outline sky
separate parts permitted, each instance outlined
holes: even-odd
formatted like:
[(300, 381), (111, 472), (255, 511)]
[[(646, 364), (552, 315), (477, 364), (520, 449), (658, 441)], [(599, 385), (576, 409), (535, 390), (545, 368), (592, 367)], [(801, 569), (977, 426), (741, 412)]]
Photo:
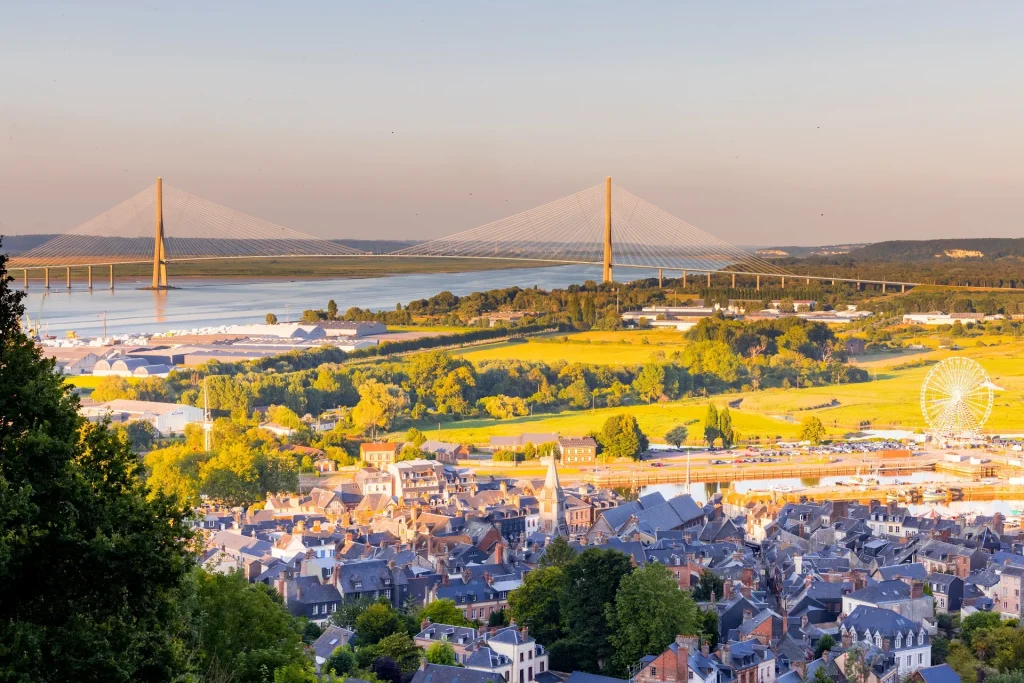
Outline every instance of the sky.
[(64, 232), (150, 185), (156, 178), (219, 203), (318, 237), (428, 239), (474, 227), (595, 185), (611, 174), (617, 184), (722, 239), (741, 245), (823, 244), (941, 237), (1024, 236), (1024, 3), (1014, 2), (500, 2), (93, 2), (4, 2), (0, 24), (0, 233)]

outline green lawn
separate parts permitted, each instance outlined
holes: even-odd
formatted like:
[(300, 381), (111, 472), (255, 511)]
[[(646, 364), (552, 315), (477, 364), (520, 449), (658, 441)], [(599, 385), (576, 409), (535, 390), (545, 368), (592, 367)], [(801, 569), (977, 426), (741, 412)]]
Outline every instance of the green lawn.
[[(833, 435), (839, 436), (857, 429), (861, 421), (868, 421), (876, 428), (918, 429), (925, 427), (919, 405), (920, 387), (931, 366), (892, 369), (893, 365), (918, 359), (939, 360), (956, 355), (970, 357), (980, 362), (996, 384), (1006, 391), (996, 392), (992, 413), (985, 430), (991, 432), (1009, 432), (1024, 431), (1020, 416), (1024, 411), (1024, 342), (983, 347), (968, 347), (958, 351), (943, 350), (907, 357), (895, 357), (885, 364), (879, 361), (866, 368), (874, 376), (871, 381), (859, 384), (739, 393), (710, 397), (719, 408), (736, 399), (742, 399), (740, 407), (732, 410), (734, 428), (742, 436), (795, 438), (799, 435), (801, 421), (810, 415), (817, 415)], [(508, 435), (528, 431), (553, 431), (568, 435), (584, 434), (599, 428), (607, 417), (624, 411), (635, 415), (642, 429), (657, 442), (671, 426), (703, 418), (708, 399), (689, 399), (682, 402), (538, 415), (510, 420), (476, 419), (445, 425), (442, 438), (465, 442), (485, 442), (491, 435)], [(620, 344), (590, 346), (564, 344), (554, 346), (561, 358), (599, 362), (599, 350), (620, 352)], [(538, 350), (552, 345), (540, 343), (511, 345), (518, 353), (506, 357), (538, 358)], [(505, 353), (504, 345), (496, 344), (477, 350), (483, 353)], [(690, 425), (691, 441), (698, 440), (700, 427), (699, 423)], [(807, 410), (812, 406), (828, 403), (833, 399), (838, 401), (838, 406)], [(650, 351), (658, 347), (638, 346), (634, 349)], [(585, 354), (576, 354), (576, 348), (582, 348)]]
[(634, 365), (646, 363), (655, 353), (660, 352), (667, 356), (673, 352), (682, 349), (685, 342), (679, 332), (660, 330), (636, 331), (593, 332), (551, 335), (540, 338), (529, 338), (526, 343), (497, 342), (453, 352), (476, 364), (486, 361), (499, 360), (516, 360), (551, 363), (561, 361), (605, 365)]

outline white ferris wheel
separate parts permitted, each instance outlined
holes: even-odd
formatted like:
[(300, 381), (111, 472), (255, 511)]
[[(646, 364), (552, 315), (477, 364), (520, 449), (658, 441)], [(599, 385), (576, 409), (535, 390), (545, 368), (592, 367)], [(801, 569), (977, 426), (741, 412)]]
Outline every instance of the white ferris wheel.
[(990, 415), (993, 404), (993, 390), (1002, 390), (993, 383), (981, 365), (972, 359), (961, 357), (951, 357), (940, 362), (928, 372), (921, 389), (920, 400), (922, 412), (931, 433), (935, 438), (947, 440), (976, 438)]

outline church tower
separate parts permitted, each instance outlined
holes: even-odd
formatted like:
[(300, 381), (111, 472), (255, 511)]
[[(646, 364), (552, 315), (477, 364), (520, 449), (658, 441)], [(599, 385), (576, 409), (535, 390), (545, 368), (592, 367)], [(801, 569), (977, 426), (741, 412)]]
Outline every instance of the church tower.
[(538, 497), (541, 527), (542, 531), (553, 536), (559, 535), (568, 537), (568, 532), (565, 517), (565, 496), (559, 482), (556, 464), (556, 458), (553, 454), (550, 459), (546, 476), (545, 484)]

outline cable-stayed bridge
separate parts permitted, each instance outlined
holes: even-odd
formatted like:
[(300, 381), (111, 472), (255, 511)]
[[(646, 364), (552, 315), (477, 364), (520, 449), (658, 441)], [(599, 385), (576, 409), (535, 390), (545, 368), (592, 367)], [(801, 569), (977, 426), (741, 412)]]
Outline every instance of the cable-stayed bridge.
[[(451, 258), (527, 261), (542, 264), (575, 264), (602, 265), (604, 282), (612, 282), (614, 267), (655, 269), (660, 282), (665, 270), (681, 272), (684, 288), (688, 277), (702, 277), (710, 287), (713, 274), (726, 274), (733, 288), (740, 281), (760, 289), (762, 278), (779, 279), (785, 288), (786, 279), (843, 281), (833, 277), (797, 275), (776, 264), (728, 243), (672, 215), (611, 182), (609, 177), (605, 182), (535, 208), (478, 227), (382, 255), (392, 257)], [(63, 269), (70, 289), (72, 268), (86, 269), (89, 288), (93, 288), (93, 268), (108, 267), (111, 289), (114, 284), (114, 266), (126, 264), (152, 264), (152, 289), (168, 289), (167, 264), (177, 262), (300, 257), (380, 257), (323, 238), (319, 238), (236, 211), (158, 181), (154, 185), (71, 230), (11, 260), (9, 270), (22, 270), (27, 288), (29, 271), (40, 269), (49, 288), (51, 269)], [(844, 280), (850, 282), (908, 286), (914, 283)]]

